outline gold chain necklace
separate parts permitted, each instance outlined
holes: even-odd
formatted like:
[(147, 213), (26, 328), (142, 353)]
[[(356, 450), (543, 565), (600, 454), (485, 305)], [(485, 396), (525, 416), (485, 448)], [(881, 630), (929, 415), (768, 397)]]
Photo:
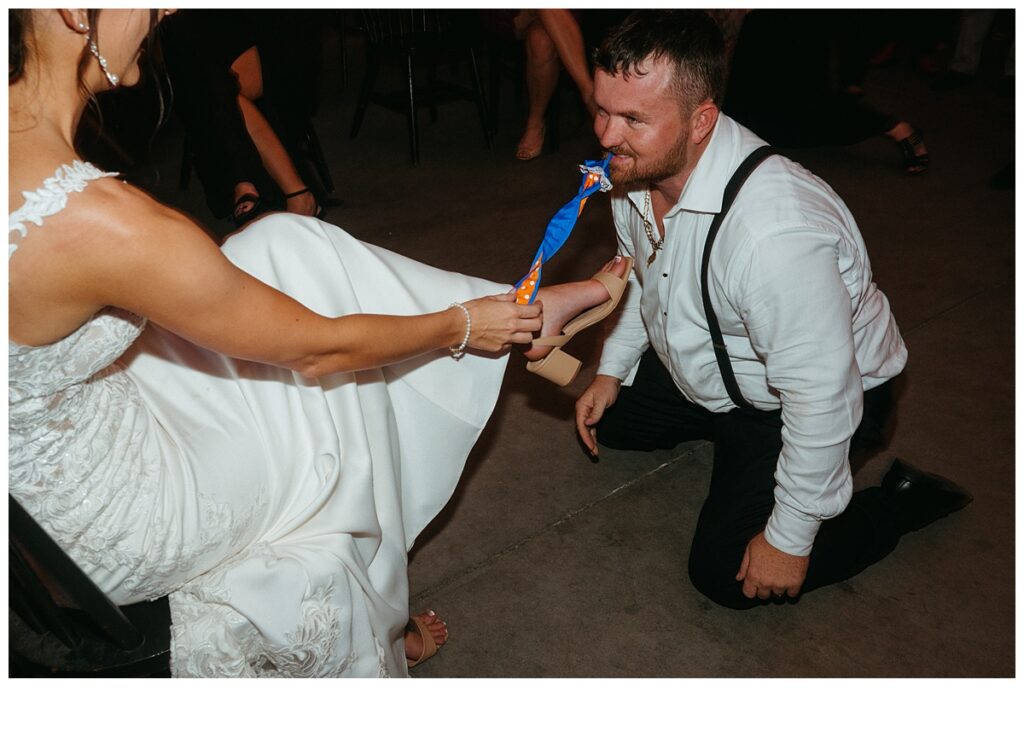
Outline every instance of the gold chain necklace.
[(646, 234), (651, 245), (652, 251), (647, 261), (648, 266), (655, 261), (658, 252), (662, 249), (664, 243), (664, 239), (655, 239), (653, 226), (651, 220), (647, 219), (651, 206), (651, 193), (648, 189), (645, 193), (643, 216), (642, 218)]

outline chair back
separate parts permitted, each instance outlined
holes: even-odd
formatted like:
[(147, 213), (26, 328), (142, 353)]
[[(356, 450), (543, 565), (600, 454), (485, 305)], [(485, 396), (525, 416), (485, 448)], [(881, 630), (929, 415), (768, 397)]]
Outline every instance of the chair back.
[(412, 46), (427, 44), (440, 44), (444, 42), (465, 41), (470, 30), (470, 16), (463, 11), (448, 9), (419, 9), (407, 10), (380, 9), (361, 11), (363, 30), (371, 44), (388, 47), (405, 48)]

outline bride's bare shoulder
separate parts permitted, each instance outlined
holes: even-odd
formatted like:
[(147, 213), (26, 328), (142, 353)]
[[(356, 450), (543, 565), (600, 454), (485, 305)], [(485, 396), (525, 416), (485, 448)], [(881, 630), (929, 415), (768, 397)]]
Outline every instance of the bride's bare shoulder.
[(169, 249), (180, 243), (213, 243), (206, 233), (182, 213), (155, 200), (146, 192), (115, 177), (91, 179), (83, 191), (70, 194), (65, 208), (50, 218), (45, 218), (51, 248), (68, 250), (84, 258), (94, 253), (110, 258), (139, 253), (159, 253), (160, 249)]

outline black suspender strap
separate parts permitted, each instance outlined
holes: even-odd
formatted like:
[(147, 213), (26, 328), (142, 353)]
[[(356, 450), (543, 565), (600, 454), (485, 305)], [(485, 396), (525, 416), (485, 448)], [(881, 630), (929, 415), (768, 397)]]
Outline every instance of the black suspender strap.
[(719, 325), (712, 306), (708, 289), (708, 273), (711, 250), (720, 227), (736, 196), (750, 174), (763, 160), (776, 152), (770, 145), (764, 145), (751, 153), (739, 166), (729, 181), (724, 191), (721, 210), (713, 219), (709, 229), (704, 248), (701, 269), (701, 290), (704, 309), (708, 323), (716, 358), (722, 378), (730, 398), (737, 407), (746, 408), (753, 408), (744, 398), (737, 383)]

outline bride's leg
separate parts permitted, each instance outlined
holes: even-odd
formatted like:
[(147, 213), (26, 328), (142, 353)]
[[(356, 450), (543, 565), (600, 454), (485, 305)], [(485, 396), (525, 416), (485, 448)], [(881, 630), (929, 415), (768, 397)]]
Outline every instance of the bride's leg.
[[(608, 290), (597, 280), (590, 279), (584, 281), (543, 287), (536, 296), (543, 304), (543, 325), (539, 337), (559, 334), (566, 323), (584, 311), (601, 304), (609, 299)], [(621, 275), (626, 262), (624, 257), (616, 257), (601, 268), (601, 271)], [(541, 359), (551, 351), (551, 346), (546, 347), (534, 347), (523, 351), (524, 356), (531, 361)]]

